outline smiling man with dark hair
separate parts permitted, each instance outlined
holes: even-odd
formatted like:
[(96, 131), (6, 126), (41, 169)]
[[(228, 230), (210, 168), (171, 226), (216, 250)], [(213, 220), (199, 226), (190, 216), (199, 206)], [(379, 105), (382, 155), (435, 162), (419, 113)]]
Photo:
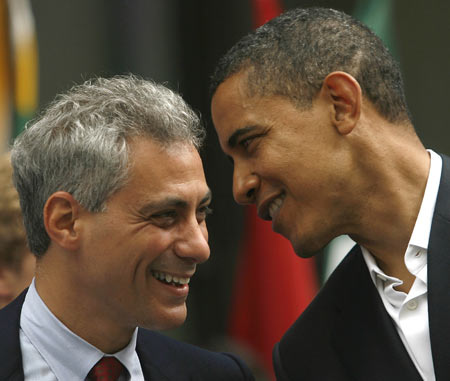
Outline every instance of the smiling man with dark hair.
[(212, 116), (222, 149), (234, 163), (233, 191), (236, 201), (242, 204), (256, 204), (260, 218), (272, 221), (272, 229), (289, 239), (296, 253), (302, 257), (311, 256), (339, 235), (347, 234), (358, 243), (340, 265), (315, 299), (274, 348), (274, 365), (279, 380), (450, 380), (450, 331), (447, 326), (450, 318), (450, 158), (424, 148), (413, 127), (406, 104), (401, 74), (397, 64), (379, 38), (365, 26), (342, 12), (320, 8), (298, 9), (286, 12), (242, 39), (221, 59), (212, 78)]

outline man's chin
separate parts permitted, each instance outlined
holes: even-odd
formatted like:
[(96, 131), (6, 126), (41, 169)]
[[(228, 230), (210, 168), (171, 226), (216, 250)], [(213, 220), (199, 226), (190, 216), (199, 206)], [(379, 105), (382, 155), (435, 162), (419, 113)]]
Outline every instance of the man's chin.
[(316, 242), (300, 242), (297, 240), (290, 240), (292, 246), (294, 251), (298, 257), (303, 258), (310, 258), (321, 252), (321, 250), (327, 245), (325, 244), (320, 244)]
[(175, 311), (177, 312), (171, 311), (170, 313), (164, 314), (161, 316), (155, 317), (148, 319), (146, 323), (141, 326), (143, 328), (150, 329), (148, 330), (165, 331), (175, 329), (181, 326), (185, 321), (187, 317), (187, 312), (185, 307), (183, 311)]
[(298, 257), (306, 259), (306, 258), (310, 258), (314, 256), (318, 253), (318, 251), (314, 251), (312, 252), (299, 249), (294, 247), (294, 250), (296, 254)]

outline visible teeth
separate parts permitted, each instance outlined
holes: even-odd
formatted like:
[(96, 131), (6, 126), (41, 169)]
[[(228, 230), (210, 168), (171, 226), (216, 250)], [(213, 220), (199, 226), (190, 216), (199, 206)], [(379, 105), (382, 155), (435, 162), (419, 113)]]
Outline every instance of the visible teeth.
[(269, 214), (271, 219), (273, 219), (274, 214), (278, 211), (282, 204), (285, 197), (283, 194), (282, 196), (278, 197), (274, 200), (273, 200), (269, 206)]
[(159, 280), (163, 281), (166, 283), (172, 284), (179, 285), (189, 284), (190, 280), (190, 278), (189, 277), (185, 278), (181, 277), (173, 276), (170, 274), (155, 271), (151, 271), (152, 276)]

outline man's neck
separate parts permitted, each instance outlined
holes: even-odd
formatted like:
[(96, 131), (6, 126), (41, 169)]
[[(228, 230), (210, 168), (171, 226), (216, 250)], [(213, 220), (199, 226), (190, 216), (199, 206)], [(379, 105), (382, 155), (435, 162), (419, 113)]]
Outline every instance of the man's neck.
[(36, 290), (43, 301), (51, 312), (69, 329), (78, 336), (105, 353), (110, 354), (115, 353), (126, 347), (129, 343), (136, 327), (124, 327), (119, 324), (117, 317), (111, 316), (107, 312), (98, 310), (98, 304), (82, 292), (78, 292), (76, 284), (69, 285), (70, 281), (70, 276), (64, 276), (62, 270), (57, 277), (53, 275), (59, 273), (53, 270), (48, 272), (52, 274), (52, 278), (45, 275), (48, 270), (42, 262), (51, 258), (45, 258), (46, 253), (37, 266), (35, 281)]
[(382, 152), (376, 152), (371, 159), (370, 167), (362, 169), (366, 174), (362, 187), (367, 195), (358, 224), (354, 228), (354, 232), (349, 234), (353, 240), (365, 247), (375, 258), (380, 268), (388, 275), (396, 277), (403, 281), (402, 290), (408, 292), (414, 281), (414, 277), (407, 269), (404, 260), (404, 256), (419, 212), (427, 182), (430, 165), (430, 158), (428, 153), (423, 147), (414, 147), (406, 149), (392, 147)]

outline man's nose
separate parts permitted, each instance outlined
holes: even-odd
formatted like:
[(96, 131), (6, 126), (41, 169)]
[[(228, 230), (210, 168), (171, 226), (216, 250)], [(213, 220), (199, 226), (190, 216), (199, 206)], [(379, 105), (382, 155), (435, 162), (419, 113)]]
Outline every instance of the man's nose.
[(253, 204), (255, 201), (256, 192), (259, 185), (259, 179), (257, 175), (251, 172), (246, 168), (242, 166), (235, 166), (233, 176), (233, 192), (234, 198), (237, 203), (245, 205), (248, 204)]
[(197, 264), (205, 262), (210, 257), (210, 250), (208, 242), (208, 233), (205, 220), (199, 223), (195, 217), (192, 221), (187, 223), (182, 232), (182, 235), (176, 244), (176, 254), (180, 257), (191, 259), (195, 263)]

